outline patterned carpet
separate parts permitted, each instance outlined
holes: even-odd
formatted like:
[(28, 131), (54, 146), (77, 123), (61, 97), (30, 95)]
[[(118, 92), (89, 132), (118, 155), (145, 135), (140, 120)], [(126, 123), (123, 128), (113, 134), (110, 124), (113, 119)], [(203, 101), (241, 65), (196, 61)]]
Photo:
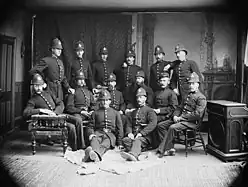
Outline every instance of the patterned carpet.
[[(103, 171), (100, 171), (95, 174), (89, 175), (80, 175), (75, 172), (80, 167), (67, 161), (62, 155), (62, 149), (59, 145), (51, 146), (47, 146), (43, 145), (39, 147), (35, 156), (32, 155), (29, 140), (30, 136), (24, 133), (12, 138), (6, 142), (0, 152), (1, 160), (3, 165), (15, 182), (20, 186), (28, 186), (32, 187), (41, 186), (57, 186), (61, 187), (76, 186), (81, 186), (86, 187), (90, 186), (95, 187), (99, 186), (104, 187), (121, 186), (131, 186), (144, 187), (148, 186), (155, 187), (163, 187), (167, 186), (174, 187), (225, 187), (229, 186), (238, 175), (240, 171), (240, 162), (236, 162), (224, 163), (210, 155), (205, 155), (201, 149), (190, 152), (188, 157), (186, 159), (184, 151), (178, 147), (176, 147), (178, 151), (176, 157), (164, 157), (161, 164), (153, 166), (141, 171), (119, 175)], [(2, 179), (6, 176), (1, 175)]]

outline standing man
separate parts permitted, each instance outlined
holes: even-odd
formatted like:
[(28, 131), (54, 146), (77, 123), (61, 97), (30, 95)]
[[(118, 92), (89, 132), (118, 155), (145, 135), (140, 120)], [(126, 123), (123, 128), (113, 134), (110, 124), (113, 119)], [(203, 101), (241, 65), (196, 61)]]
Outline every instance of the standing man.
[(95, 83), (95, 87), (99, 85), (103, 86), (107, 86), (107, 80), (110, 74), (111, 73), (113, 72), (112, 68), (110, 66), (108, 59), (108, 49), (105, 47), (104, 47), (100, 49), (100, 53), (99, 54), (101, 58), (99, 61), (97, 61), (92, 64), (92, 68), (93, 78)]
[(174, 144), (173, 142), (176, 130), (183, 130), (188, 128), (191, 129), (196, 129), (198, 124), (195, 122), (198, 120), (202, 117), (203, 114), (207, 104), (206, 97), (199, 91), (199, 87), (200, 83), (199, 77), (194, 71), (190, 76), (188, 82), (190, 90), (190, 91), (185, 99), (181, 104), (174, 112), (171, 119), (159, 124), (158, 123), (157, 129), (159, 137), (162, 141), (157, 150), (157, 153), (159, 157), (160, 158), (164, 156), (174, 156), (175, 154)]
[[(117, 88), (122, 92), (129, 86), (133, 84), (135, 81), (135, 77), (137, 72), (143, 68), (139, 67), (141, 66), (135, 65), (135, 58), (136, 56), (134, 51), (133, 50), (129, 50), (126, 56), (126, 62), (124, 62), (120, 70), (115, 73), (117, 76)], [(147, 80), (147, 78), (145, 78), (145, 83)]]
[(146, 101), (147, 97), (146, 92), (143, 88), (139, 88), (136, 95), (137, 99), (138, 107), (135, 111), (132, 112), (131, 116), (131, 120), (128, 124), (126, 131), (126, 133), (127, 137), (123, 138), (123, 144), (126, 152), (121, 152), (121, 155), (125, 160), (130, 161), (138, 161), (138, 156), (142, 153), (140, 152), (151, 145), (152, 141), (151, 133), (155, 128), (157, 124), (157, 117), (155, 113), (152, 108), (151, 108), (146, 105)]
[(92, 122), (88, 125), (87, 130), (89, 136), (90, 146), (86, 148), (85, 153), (84, 162), (91, 161), (97, 162), (102, 160), (102, 156), (107, 150), (115, 148), (116, 143), (120, 150), (122, 148), (123, 128), (120, 113), (110, 107), (111, 99), (110, 93), (106, 90), (102, 90), (99, 97), (100, 103), (100, 109), (96, 111), (92, 114)]
[(62, 100), (63, 100), (63, 91), (62, 86), (69, 93), (70, 93), (74, 94), (75, 90), (71, 88), (64, 73), (65, 71), (63, 63), (59, 58), (62, 52), (63, 47), (61, 41), (57, 38), (56, 38), (52, 40), (51, 45), (51, 50), (52, 54), (50, 57), (46, 57), (40, 60), (40, 62), (35, 65), (30, 71), (30, 74), (33, 75), (38, 72), (44, 78), (48, 85), (48, 89), (57, 97)]
[(78, 70), (82, 70), (84, 74), (85, 78), (86, 85), (90, 91), (91, 90), (93, 89), (93, 79), (91, 67), (90, 63), (87, 59), (86, 61), (83, 56), (85, 52), (84, 43), (80, 40), (75, 43), (74, 47), (76, 55), (76, 59), (73, 61), (71, 69), (71, 85), (74, 85), (71, 87), (76, 87), (75, 79), (76, 73)]
[(77, 88), (76, 86), (75, 93), (73, 94), (69, 94), (67, 99), (66, 108), (66, 112), (75, 117), (71, 117), (70, 120), (75, 124), (77, 131), (77, 143), (78, 149), (85, 148), (86, 148), (85, 140), (84, 136), (83, 121), (87, 120), (87, 121), (91, 119), (91, 116), (94, 110), (96, 110), (96, 103), (93, 96), (92, 92), (90, 92), (86, 86), (83, 70), (78, 70), (76, 73), (75, 77)]
[(146, 102), (149, 107), (153, 107), (154, 94), (151, 88), (145, 85), (144, 81), (145, 79), (145, 74), (143, 70), (139, 70), (136, 74), (136, 79), (135, 83), (134, 83), (125, 89), (124, 94), (124, 99), (127, 106), (125, 112), (126, 114), (132, 111), (136, 108), (138, 107), (137, 104), (136, 96), (137, 90), (141, 87), (146, 91), (147, 95), (147, 97)]
[(159, 79), (161, 72), (165, 71), (164, 70), (164, 67), (170, 63), (171, 62), (165, 61), (164, 62), (165, 52), (164, 53), (163, 48), (160, 46), (158, 44), (155, 48), (155, 52), (154, 54), (155, 56), (157, 61), (153, 64), (151, 65), (150, 70), (150, 75), (149, 84), (153, 91), (154, 92), (159, 91), (161, 88), (159, 84)]
[[(184, 46), (180, 44), (178, 44), (175, 48), (175, 53), (177, 58), (178, 59), (171, 64), (172, 68), (174, 65), (172, 78), (171, 82), (171, 86), (173, 90), (179, 97), (179, 102), (182, 102), (187, 96), (190, 90), (189, 85), (187, 82), (187, 78), (189, 78), (191, 73), (195, 72), (199, 77), (199, 80), (201, 84), (203, 81), (200, 71), (196, 62), (192, 60), (188, 60), (187, 57), (188, 52)], [(204, 91), (202, 84), (201, 85), (200, 90), (203, 91)]]

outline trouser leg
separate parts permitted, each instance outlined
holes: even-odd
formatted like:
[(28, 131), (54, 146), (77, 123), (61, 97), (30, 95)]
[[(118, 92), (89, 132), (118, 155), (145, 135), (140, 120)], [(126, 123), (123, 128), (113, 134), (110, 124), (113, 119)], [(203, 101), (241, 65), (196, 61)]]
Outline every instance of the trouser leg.
[(77, 137), (75, 125), (68, 122), (67, 121), (68, 135), (68, 142), (74, 152), (75, 151), (77, 150)]
[(149, 145), (149, 141), (145, 138), (144, 137), (140, 137), (138, 138), (134, 140), (133, 140), (131, 149), (129, 153), (133, 155), (137, 158), (141, 153), (142, 149), (143, 148), (147, 147)]
[(126, 150), (126, 152), (129, 152), (131, 149), (133, 140), (128, 137), (124, 137), (126, 138), (123, 138), (122, 143), (123, 141), (123, 145)]
[(111, 143), (109, 138), (107, 137), (109, 136), (104, 135), (100, 135), (102, 136), (93, 137), (90, 143), (91, 146), (94, 151), (99, 155), (100, 159), (101, 159), (101, 158), (106, 151), (110, 149)]
[(166, 151), (172, 149), (170, 148), (174, 148), (174, 144), (173, 142), (175, 135), (176, 130), (182, 130), (187, 128), (187, 127), (179, 122), (180, 123), (176, 123), (171, 125), (170, 126), (166, 132), (163, 140), (159, 146), (158, 150), (160, 153), (164, 153)]

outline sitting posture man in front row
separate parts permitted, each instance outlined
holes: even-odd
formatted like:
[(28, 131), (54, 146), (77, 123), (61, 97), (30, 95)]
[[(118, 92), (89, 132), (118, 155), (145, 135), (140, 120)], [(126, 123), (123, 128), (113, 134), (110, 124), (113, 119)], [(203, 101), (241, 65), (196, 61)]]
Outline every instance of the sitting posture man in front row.
[(110, 149), (115, 147), (116, 143), (118, 145), (119, 149), (123, 149), (121, 141), (123, 137), (123, 129), (121, 117), (119, 112), (110, 107), (111, 99), (110, 93), (106, 90), (102, 90), (99, 97), (100, 101), (100, 109), (96, 111), (92, 114), (92, 122), (88, 125), (87, 130), (89, 136), (90, 146), (86, 148), (85, 152), (85, 156), (83, 160), (84, 161), (86, 162), (91, 161), (97, 162), (102, 160), (102, 157), (105, 152)]
[(139, 156), (141, 153), (141, 151), (147, 148), (151, 145), (152, 138), (151, 136), (151, 132), (155, 129), (157, 122), (157, 117), (153, 109), (146, 105), (146, 101), (147, 97), (146, 91), (142, 88), (139, 88), (136, 95), (137, 97), (138, 108), (131, 113), (131, 118), (128, 124), (126, 131), (127, 137), (123, 138), (123, 144), (126, 150), (125, 151), (127, 152), (121, 152), (121, 156), (128, 161), (137, 161)]
[[(31, 83), (33, 87), (34, 93), (31, 98), (28, 102), (23, 112), (23, 115), (25, 119), (31, 119), (29, 118), (33, 115), (38, 114), (53, 115), (51, 116), (62, 114), (64, 109), (64, 105), (62, 101), (60, 99), (56, 98), (54, 94), (49, 91), (44, 90), (47, 86), (40, 74), (34, 74), (33, 78)], [(76, 134), (76, 130), (74, 125), (72, 124), (67, 122), (67, 125), (69, 133), (68, 141), (70, 146), (73, 151), (76, 151), (77, 147)], [(30, 126), (29, 129), (30, 131)]]
[(156, 153), (158, 156), (160, 158), (164, 156), (174, 156), (175, 154), (174, 144), (173, 142), (175, 135), (175, 131), (177, 130), (192, 129), (196, 129), (197, 125), (196, 121), (200, 119), (202, 116), (206, 107), (207, 101), (206, 102), (206, 98), (199, 90), (199, 76), (194, 72), (193, 72), (190, 77), (188, 81), (190, 89), (190, 92), (187, 97), (182, 103), (174, 112), (172, 116), (173, 119), (168, 120), (162, 123), (158, 124), (157, 128), (159, 136), (163, 136), (163, 140), (159, 146)]
[(87, 120), (88, 122), (91, 118), (91, 115), (96, 108), (96, 103), (93, 96), (92, 92), (87, 89), (85, 79), (84, 72), (80, 70), (76, 72), (74, 76), (76, 83), (75, 93), (73, 94), (69, 94), (67, 99), (66, 110), (67, 113), (73, 115), (69, 118), (71, 122), (75, 124), (77, 131), (77, 149), (82, 149), (86, 148), (86, 146), (84, 136), (83, 125), (83, 121)]

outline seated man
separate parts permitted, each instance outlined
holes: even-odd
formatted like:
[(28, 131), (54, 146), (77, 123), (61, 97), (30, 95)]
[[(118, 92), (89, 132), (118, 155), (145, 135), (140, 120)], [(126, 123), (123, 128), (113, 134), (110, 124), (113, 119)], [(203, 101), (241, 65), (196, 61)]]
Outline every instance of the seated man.
[(126, 116), (124, 114), (126, 105), (125, 105), (122, 93), (116, 89), (116, 77), (114, 73), (111, 73), (108, 79), (108, 91), (110, 92), (111, 98), (111, 102), (110, 107), (111, 107), (120, 113), (123, 125), (124, 131), (126, 126), (127, 120)]
[[(36, 114), (40, 114), (55, 115), (62, 114), (64, 109), (64, 105), (62, 101), (54, 96), (54, 94), (48, 91), (44, 90), (47, 86), (40, 74), (34, 74), (31, 84), (33, 85), (34, 94), (32, 96), (29, 100), (23, 112), (23, 115), (25, 119), (30, 119), (31, 116)], [(72, 150), (76, 150), (76, 130), (74, 125), (70, 123), (67, 123), (68, 131), (69, 133), (68, 140)], [(30, 127), (29, 125), (29, 129), (30, 131)]]
[(91, 115), (96, 108), (96, 103), (94, 100), (93, 95), (88, 89), (86, 86), (85, 79), (83, 71), (77, 71), (75, 75), (76, 86), (75, 93), (73, 94), (69, 94), (67, 99), (66, 110), (67, 113), (73, 115), (74, 117), (70, 116), (70, 121), (75, 124), (77, 131), (77, 143), (78, 149), (86, 148), (83, 130), (83, 121), (86, 120), (90, 120), (91, 116)]
[(123, 137), (123, 128), (120, 113), (110, 107), (111, 99), (110, 93), (106, 90), (102, 90), (99, 97), (100, 101), (100, 109), (92, 113), (92, 121), (87, 128), (87, 131), (89, 136), (90, 146), (86, 148), (85, 152), (85, 156), (83, 160), (86, 162), (91, 161), (97, 162), (102, 160), (102, 157), (105, 152), (110, 149), (115, 147), (116, 143), (120, 149), (124, 148), (121, 146), (122, 142), (121, 141)]
[(147, 95), (145, 90), (143, 88), (139, 88), (136, 95), (137, 97), (137, 102), (139, 106), (136, 110), (132, 112), (131, 117), (131, 119), (128, 124), (126, 131), (127, 137), (123, 138), (123, 143), (126, 152), (121, 152), (121, 156), (128, 161), (137, 161), (138, 157), (141, 153), (142, 149), (148, 148), (151, 144), (152, 137), (151, 136), (151, 132), (155, 129), (157, 122), (157, 117), (155, 113), (152, 108), (148, 107), (146, 104)]
[[(160, 90), (155, 93), (154, 104), (154, 110), (157, 115), (157, 120), (158, 124), (163, 121), (165, 121), (171, 118), (171, 116), (178, 104), (177, 96), (169, 87), (170, 80), (169, 73), (167, 72), (162, 72), (160, 75), (159, 80), (159, 84), (161, 88)], [(157, 133), (157, 128), (156, 130), (152, 132), (153, 139), (152, 144), (153, 144), (152, 147), (157, 148), (163, 139), (163, 133), (162, 135)]]
[(124, 94), (123, 92), (125, 102), (127, 106), (126, 105), (126, 109), (125, 113), (127, 114), (131, 112), (136, 108), (138, 107), (136, 99), (136, 94), (137, 90), (141, 87), (146, 91), (147, 95), (147, 97), (146, 102), (149, 107), (151, 107), (153, 106), (154, 94), (151, 88), (145, 85), (144, 82), (145, 78), (145, 74), (143, 70), (141, 70), (137, 72), (136, 77), (135, 83), (134, 83), (125, 89)]
[(193, 72), (190, 77), (188, 81), (190, 89), (190, 92), (187, 97), (182, 103), (174, 112), (172, 116), (173, 119), (168, 120), (159, 124), (158, 124), (157, 128), (159, 136), (164, 136), (164, 137), (162, 141), (157, 150), (156, 154), (158, 154), (159, 158), (170, 155), (170, 156), (174, 156), (175, 154), (174, 144), (173, 142), (175, 134), (175, 130), (193, 129), (197, 128), (197, 126), (196, 121), (200, 119), (202, 116), (206, 107), (207, 101), (206, 102), (206, 98), (199, 90), (199, 76), (194, 72)]
[(162, 72), (160, 75), (159, 84), (161, 88), (161, 90), (156, 92), (155, 94), (154, 105), (154, 110), (157, 115), (157, 119), (158, 123), (162, 121), (168, 120), (174, 111), (178, 104), (177, 96), (169, 87), (170, 80), (168, 72)]

